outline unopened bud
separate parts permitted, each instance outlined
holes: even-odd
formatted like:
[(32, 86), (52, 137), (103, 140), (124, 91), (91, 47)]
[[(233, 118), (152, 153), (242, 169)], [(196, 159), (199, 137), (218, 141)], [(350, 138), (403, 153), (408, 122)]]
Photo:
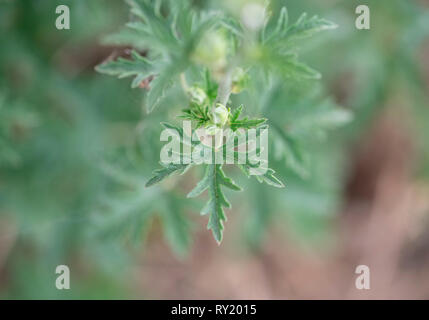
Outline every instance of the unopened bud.
[(213, 120), (215, 124), (221, 127), (225, 126), (226, 122), (227, 123), (229, 115), (229, 110), (223, 105), (217, 102), (216, 107), (213, 113), (214, 118)]
[(205, 102), (207, 98), (207, 93), (206, 95), (205, 91), (198, 87), (194, 86), (191, 86), (187, 91), (188, 94), (192, 102), (197, 103), (195, 104), (201, 105)]

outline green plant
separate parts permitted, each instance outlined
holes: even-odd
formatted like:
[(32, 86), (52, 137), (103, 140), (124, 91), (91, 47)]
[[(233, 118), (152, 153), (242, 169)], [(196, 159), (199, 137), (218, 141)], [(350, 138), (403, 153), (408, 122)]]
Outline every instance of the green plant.
[[(233, 94), (239, 100), (247, 89), (252, 95), (283, 87), (283, 83), (300, 85), (308, 81), (320, 79), (321, 74), (298, 60), (298, 45), (319, 32), (336, 28), (336, 24), (316, 16), (310, 17), (304, 14), (293, 24), (289, 23), (287, 8), (282, 8), (278, 16), (274, 19), (269, 7), (256, 6), (256, 17), (238, 19), (234, 14), (211, 9), (194, 7), (191, 1), (161, 1), (129, 0), (133, 20), (122, 30), (106, 39), (108, 43), (134, 46), (130, 59), (120, 58), (102, 63), (95, 69), (99, 72), (124, 78), (133, 76), (132, 87), (137, 89), (143, 83), (150, 85), (145, 100), (147, 111), (152, 112), (178, 84), (188, 98), (188, 106), (177, 116), (192, 122), (194, 129), (205, 128), (210, 136), (216, 136), (217, 130), (232, 129), (232, 139), (238, 135), (239, 129), (255, 128), (259, 133), (270, 125), (274, 128), (274, 140), (277, 154), (286, 159), (286, 163), (296, 172), (304, 176), (308, 174), (305, 168), (304, 159), (297, 136), (304, 134), (324, 135), (325, 130), (350, 122), (350, 113), (330, 102), (310, 101), (315, 104), (310, 108), (306, 107), (304, 116), (293, 119), (286, 131), (282, 122), (270, 118), (270, 106), (260, 107), (256, 118), (241, 117), (243, 106), (231, 109)], [(223, 207), (231, 207), (223, 192), (223, 187), (238, 191), (242, 189), (225, 175), (222, 166), (214, 162), (206, 165), (204, 177), (187, 196), (193, 198), (208, 190), (210, 199), (200, 213), (210, 215), (208, 225), (218, 243), (222, 240), (223, 223), (226, 219)], [(161, 169), (156, 170), (145, 186), (151, 186), (176, 173), (182, 174), (196, 163), (190, 160), (186, 163), (164, 165)], [(269, 168), (265, 173), (256, 176), (259, 181), (281, 189), (284, 185), (274, 174), (274, 170)], [(218, 153), (226, 154), (224, 146), (207, 146), (199, 140), (191, 143), (190, 148), (211, 148), (213, 160)], [(182, 141), (186, 133), (181, 128), (164, 122), (164, 128), (177, 131)], [(255, 167), (249, 160), (239, 166), (246, 175)], [(180, 153), (181, 161), (190, 155)], [(146, 49), (144, 56), (136, 51)], [(190, 78), (195, 83), (191, 86), (187, 85)], [(246, 159), (250, 156), (246, 148)], [(234, 158), (240, 155), (236, 150)]]

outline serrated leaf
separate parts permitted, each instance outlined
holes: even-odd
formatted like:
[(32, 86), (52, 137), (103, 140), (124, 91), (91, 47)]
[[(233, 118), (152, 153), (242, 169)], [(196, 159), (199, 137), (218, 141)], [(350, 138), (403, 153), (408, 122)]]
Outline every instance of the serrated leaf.
[(109, 61), (96, 66), (96, 71), (102, 73), (115, 76), (118, 76), (118, 78), (123, 78), (131, 76), (135, 76), (133, 83), (133, 87), (137, 87), (142, 80), (152, 75), (154, 71), (154, 67), (152, 63), (148, 60), (140, 55), (135, 51), (131, 52), (132, 59), (127, 59), (120, 57), (115, 61)]
[(230, 204), (224, 195), (221, 186), (224, 186), (236, 191), (240, 191), (242, 189), (234, 183), (230, 178), (226, 177), (222, 169), (222, 166), (217, 164), (209, 164), (206, 168), (205, 174), (202, 180), (197, 185), (188, 195), (188, 197), (196, 197), (206, 190), (209, 190), (209, 199), (208, 201), (201, 211), (201, 214), (210, 214), (207, 228), (213, 231), (212, 232), (215, 239), (219, 244), (222, 240), (222, 233), (224, 228), (223, 223), (227, 219), (223, 210), (224, 206), (230, 208)]
[(293, 171), (303, 178), (307, 177), (309, 173), (306, 167), (306, 161), (300, 145), (298, 141), (292, 137), (279, 126), (273, 123), (272, 124), (274, 129), (280, 139), (276, 141), (277, 158), (282, 155), (285, 157), (287, 166)]
[(255, 176), (260, 183), (265, 183), (274, 187), (279, 188), (283, 188), (286, 186), (274, 175), (275, 171), (271, 169), (269, 169), (262, 175)]
[(288, 28), (285, 36), (290, 40), (295, 39), (301, 39), (312, 36), (316, 33), (326, 30), (334, 29), (338, 27), (338, 25), (332, 22), (325, 19), (314, 16), (310, 18), (307, 18), (307, 14), (303, 13), (296, 23), (289, 28)]
[(255, 119), (248, 119), (246, 116), (246, 118), (239, 120), (234, 120), (236, 121), (230, 123), (231, 128), (234, 132), (235, 131), (240, 128), (245, 129), (255, 128), (262, 124), (266, 122), (267, 119), (263, 118)]
[(270, 33), (268, 33), (267, 27), (271, 24), (269, 23), (266, 24), (263, 30), (263, 34), (262, 41), (265, 42), (269, 42), (271, 39), (282, 35), (287, 29), (289, 17), (288, 16), (288, 12), (286, 7), (282, 7), (280, 14), (275, 27), (273, 31)]
[(146, 97), (146, 106), (148, 113), (152, 112), (159, 104), (165, 96), (168, 90), (178, 79), (180, 73), (186, 69), (187, 65), (186, 59), (179, 59), (172, 61), (168, 64), (163, 69), (159, 71), (159, 75), (152, 80), (150, 85), (150, 89)]
[(152, 112), (158, 105), (161, 102), (165, 95), (167, 90), (172, 86), (173, 82), (172, 78), (166, 73), (162, 73), (162, 74), (158, 76), (151, 82), (150, 89), (147, 95), (146, 100), (146, 107), (148, 113)]
[[(292, 25), (288, 27), (288, 18), (287, 9), (283, 7), (277, 21), (277, 25), (271, 33), (265, 36), (265, 43), (269, 43), (278, 46), (283, 46), (287, 42), (294, 40), (303, 39), (312, 36), (317, 33), (326, 30), (334, 29), (338, 27), (335, 23), (315, 16), (308, 18), (306, 13), (303, 13), (297, 21)], [(267, 30), (263, 31), (267, 33)]]
[(278, 68), (283, 71), (285, 76), (290, 77), (299, 77), (309, 79), (319, 79), (321, 78), (321, 74), (317, 71), (306, 65), (294, 59), (289, 59), (285, 58), (280, 66), (282, 67)]
[(350, 111), (338, 108), (333, 109), (325, 110), (322, 111), (314, 110), (314, 113), (305, 117), (298, 119), (291, 127), (291, 129), (294, 133), (305, 134), (316, 131), (321, 133), (325, 135), (327, 130), (335, 129), (344, 125), (348, 123), (353, 120), (353, 115)]
[[(156, 14), (156, 8), (147, 1), (143, 0), (127, 0), (132, 9), (131, 10), (132, 13), (142, 19), (143, 23), (139, 22), (133, 26), (137, 29), (141, 31), (148, 41), (152, 41), (158, 45), (162, 48), (170, 48), (175, 47), (177, 43), (174, 37), (167, 21), (163, 17)], [(133, 27), (132, 23), (130, 26)]]
[(232, 190), (237, 191), (242, 191), (242, 189), (240, 186), (236, 185), (234, 181), (230, 178), (226, 176), (225, 175), (221, 168), (218, 171), (220, 184)]
[(181, 173), (185, 171), (190, 165), (188, 164), (169, 164), (160, 169), (155, 170), (153, 173), (153, 177), (147, 182), (145, 186), (148, 187), (152, 186), (158, 183), (175, 173)]
[[(315, 96), (295, 102), (288, 103), (288, 109), (281, 111), (285, 118), (284, 125), (288, 128), (288, 132), (293, 136), (301, 138), (302, 137), (307, 137), (312, 140), (317, 136), (326, 137), (328, 130), (336, 129), (351, 122), (353, 119), (353, 114), (351, 111), (339, 106), (330, 99), (319, 101), (319, 97)], [(272, 113), (268, 113), (269, 117), (276, 117), (276, 112)]]
[(183, 128), (178, 127), (170, 124), (166, 122), (161, 122), (161, 125), (165, 128), (169, 130), (171, 130), (178, 133), (178, 137), (176, 138), (179, 138), (180, 142), (188, 145), (193, 146), (197, 145), (201, 143), (200, 141), (192, 140), (192, 137), (185, 133), (183, 129)]
[(195, 15), (193, 17), (192, 32), (186, 41), (185, 47), (188, 54), (190, 54), (195, 47), (207, 31), (208, 31), (215, 27), (219, 21), (220, 17), (220, 14), (216, 12), (211, 14), (199, 15), (194, 14), (196, 13), (190, 12)]
[[(274, 176), (275, 172), (273, 169), (269, 168), (265, 170), (264, 169), (260, 169), (260, 174), (256, 174), (252, 175), (255, 176), (257, 180), (261, 183), (265, 183), (274, 187), (279, 188), (284, 188), (285, 186), (275, 175)], [(247, 177), (251, 178), (250, 171), (252, 169), (258, 171), (258, 169), (257, 165), (253, 165), (248, 162), (248, 163), (244, 164), (240, 164), (239, 166), (244, 173), (245, 173)]]
[(242, 112), (243, 106), (244, 105), (240, 105), (231, 115), (230, 120), (230, 126), (231, 130), (235, 131), (240, 128), (245, 129), (255, 128), (266, 122), (267, 119), (263, 118), (255, 119), (249, 119), (246, 117), (242, 119), (238, 119)]
[(164, 16), (160, 12), (160, 5), (159, 1), (155, 3), (144, 0), (127, 0), (131, 8), (132, 13), (138, 19), (127, 24), (128, 31), (122, 31), (113, 37), (113, 41), (124, 42), (138, 42), (140, 48), (144, 46), (148, 49), (150, 55), (156, 57), (156, 66), (133, 51), (133, 60), (120, 58), (116, 61), (105, 63), (97, 67), (97, 71), (120, 77), (135, 76), (132, 87), (137, 87), (147, 76), (156, 76), (151, 82), (146, 99), (147, 110), (149, 113), (158, 106), (180, 73), (186, 70), (190, 65), (190, 57), (195, 46), (207, 31), (214, 27), (219, 21), (220, 16), (219, 12), (194, 12), (187, 2), (180, 5), (170, 2), (170, 13)]
[(240, 105), (240, 106), (236, 108), (233, 112), (231, 116), (231, 120), (229, 121), (233, 122), (237, 121), (242, 112), (243, 108), (243, 105)]
[(263, 63), (274, 72), (279, 73), (282, 77), (296, 79), (302, 78), (307, 79), (321, 79), (321, 74), (317, 71), (303, 63), (299, 62), (296, 55), (288, 53), (284, 53), (280, 50), (276, 50), (273, 48), (267, 48), (264, 55)]
[(103, 37), (101, 43), (104, 45), (126, 46), (130, 46), (142, 50), (147, 48), (147, 43), (142, 37), (140, 33), (135, 30), (128, 28), (123, 28), (116, 33)]
[(288, 12), (286, 7), (282, 7), (279, 18), (277, 22), (276, 30), (273, 32), (278, 33), (280, 33), (288, 27), (288, 23), (289, 19)]
[(270, 27), (266, 26), (263, 31), (262, 42), (263, 48), (261, 58), (262, 63), (273, 71), (279, 73), (283, 76), (290, 78), (321, 79), (321, 74), (299, 61), (294, 53), (296, 49), (290, 42), (299, 39), (303, 39), (311, 36), (321, 31), (336, 28), (337, 25), (327, 20), (314, 16), (308, 19), (306, 14), (301, 15), (297, 22), (288, 27), (288, 16), (286, 8), (282, 8), (275, 27)]
[(210, 166), (208, 166), (207, 165), (205, 174), (202, 180), (198, 182), (198, 183), (195, 188), (188, 193), (187, 197), (189, 198), (193, 198), (198, 196), (208, 189), (210, 185)]

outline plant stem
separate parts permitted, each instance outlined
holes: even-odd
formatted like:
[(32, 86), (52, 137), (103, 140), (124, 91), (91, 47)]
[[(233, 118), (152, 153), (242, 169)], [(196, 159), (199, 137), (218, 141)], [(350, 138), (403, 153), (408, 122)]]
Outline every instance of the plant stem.
[(215, 104), (216, 106), (216, 103), (220, 103), (226, 106), (227, 103), (229, 99), (230, 93), (231, 95), (232, 76), (232, 72), (233, 68), (229, 68), (224, 77), (220, 82), (219, 84), (217, 98), (216, 96)]
[(180, 75), (180, 79), (182, 88), (186, 94), (187, 90), (188, 92), (189, 87), (187, 82), (186, 77), (184, 72), (183, 71)]

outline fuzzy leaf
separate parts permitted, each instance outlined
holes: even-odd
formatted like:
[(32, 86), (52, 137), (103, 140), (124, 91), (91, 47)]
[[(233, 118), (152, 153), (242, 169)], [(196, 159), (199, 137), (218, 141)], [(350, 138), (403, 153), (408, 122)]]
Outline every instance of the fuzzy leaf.
[(281, 75), (282, 77), (296, 79), (302, 78), (307, 79), (320, 79), (321, 77), (320, 73), (308, 66), (298, 61), (296, 54), (286, 53), (281, 50), (272, 47), (268, 47), (265, 51), (262, 61), (265, 67)]
[(109, 61), (96, 66), (96, 71), (106, 74), (116, 76), (123, 78), (131, 76), (135, 76), (135, 78), (132, 85), (134, 88), (138, 86), (142, 80), (152, 75), (154, 71), (154, 67), (152, 63), (148, 60), (137, 53), (136, 51), (132, 51), (132, 60), (122, 58), (122, 56), (115, 61)]
[(196, 197), (206, 190), (209, 190), (210, 199), (201, 211), (201, 214), (210, 214), (208, 225), (208, 229), (211, 229), (215, 239), (219, 244), (222, 240), (223, 222), (227, 220), (223, 208), (226, 207), (230, 208), (230, 204), (225, 197), (221, 187), (222, 185), (235, 191), (239, 191), (242, 189), (234, 183), (231, 179), (225, 176), (221, 165), (211, 164), (206, 166), (206, 171), (204, 177), (188, 195), (188, 197)]
[(140, 18), (143, 22), (139, 22), (128, 24), (128, 26), (141, 32), (142, 37), (146, 40), (148, 45), (154, 45), (160, 49), (172, 49), (177, 46), (177, 42), (173, 35), (170, 27), (168, 21), (161, 16), (156, 14), (155, 8), (145, 0), (127, 0), (131, 7), (131, 12)]
[(230, 122), (230, 126), (231, 130), (235, 131), (240, 128), (246, 129), (255, 128), (266, 122), (267, 119), (263, 118), (255, 119), (249, 119), (246, 117), (242, 119), (238, 119), (242, 112), (243, 107), (241, 104), (231, 115)]
[(236, 122), (231, 122), (231, 128), (234, 132), (235, 131), (240, 128), (246, 129), (255, 128), (262, 124), (266, 122), (267, 119), (263, 118), (255, 119), (248, 119), (246, 116), (246, 118), (239, 120), (234, 121)]
[(300, 145), (298, 141), (291, 136), (284, 130), (279, 126), (272, 122), (272, 126), (280, 140), (276, 140), (276, 148), (277, 154), (276, 158), (280, 158), (282, 155), (286, 159), (286, 163), (288, 167), (300, 176), (304, 178), (308, 176), (308, 172), (307, 167), (306, 160)]
[(142, 50), (147, 49), (147, 43), (143, 40), (141, 35), (138, 31), (127, 28), (122, 28), (121, 30), (113, 34), (103, 37), (102, 42), (103, 45), (127, 46), (130, 46), (137, 49)]
[(151, 82), (149, 91), (146, 98), (146, 104), (147, 112), (149, 113), (153, 111), (163, 99), (165, 95), (167, 90), (172, 86), (173, 82), (170, 76), (166, 73), (162, 73), (162, 74), (158, 76)]
[(283, 71), (284, 75), (288, 77), (299, 77), (309, 79), (319, 79), (321, 78), (321, 74), (317, 71), (306, 65), (298, 61), (294, 58), (285, 57), (280, 65), (282, 67), (278, 68)]
[(301, 39), (312, 36), (316, 33), (326, 30), (334, 29), (338, 27), (338, 25), (332, 22), (325, 19), (319, 18), (318, 16), (314, 16), (310, 18), (307, 18), (307, 14), (303, 13), (296, 23), (287, 29), (286, 36), (288, 40), (295, 39)]
[[(272, 168), (268, 168), (264, 173), (260, 172), (261, 174), (257, 175), (255, 174), (256, 179), (261, 183), (265, 183), (274, 187), (279, 188), (283, 188), (286, 186), (276, 177), (274, 176), (275, 172)], [(258, 171), (258, 169), (257, 165), (253, 165), (248, 162), (249, 163), (239, 165), (240, 169), (246, 174), (246, 176), (250, 178), (253, 175), (250, 175), (250, 169), (252, 169)]]
[[(268, 43), (278, 45), (284, 45), (284, 43), (292, 40), (303, 39), (312, 36), (317, 33), (325, 30), (334, 29), (338, 27), (335, 23), (315, 16), (308, 18), (306, 13), (302, 14), (295, 24), (288, 26), (288, 16), (287, 9), (283, 7), (279, 16), (276, 27), (271, 33), (265, 36), (265, 42)], [(263, 33), (269, 33), (266, 29)]]
[(152, 186), (160, 182), (164, 179), (168, 177), (177, 172), (182, 173), (188, 168), (189, 164), (169, 164), (160, 169), (155, 170), (153, 173), (153, 177), (147, 182), (145, 186), (148, 187)]

